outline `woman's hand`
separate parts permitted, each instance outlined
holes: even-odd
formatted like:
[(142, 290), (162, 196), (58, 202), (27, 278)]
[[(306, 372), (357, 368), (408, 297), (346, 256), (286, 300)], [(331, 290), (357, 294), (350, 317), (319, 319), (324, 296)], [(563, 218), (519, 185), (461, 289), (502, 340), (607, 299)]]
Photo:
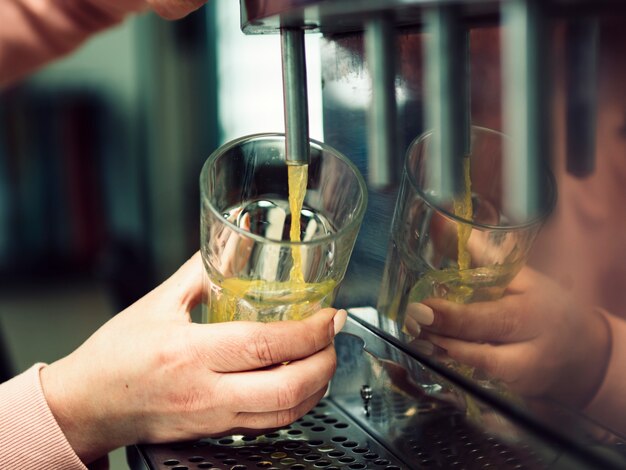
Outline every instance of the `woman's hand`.
[(158, 14), (164, 18), (172, 20), (181, 18), (196, 10), (205, 4), (208, 0), (147, 0), (148, 5)]
[(131, 12), (136, 12), (145, 10), (149, 8), (153, 10), (162, 17), (169, 20), (174, 20), (182, 18), (203, 6), (208, 0), (79, 0), (82, 1), (87, 1), (107, 11), (122, 17)]
[(515, 391), (525, 396), (547, 396), (559, 399), (571, 405), (582, 406), (589, 401), (602, 381), (610, 353), (610, 331), (602, 313), (578, 302), (556, 283), (529, 268), (524, 268), (515, 278), (501, 299), (490, 302), (481, 302), (463, 305), (440, 299), (429, 299), (420, 304), (408, 305), (405, 326), (413, 335), (427, 338), (447, 351), (450, 357), (464, 364), (479, 368), (491, 376), (505, 382)]
[(41, 378), (45, 396), (56, 419), (79, 457), (87, 463), (120, 446), (143, 442), (154, 443), (281, 427), (304, 415), (321, 399), (336, 366), (333, 338), (345, 323), (346, 312), (327, 308), (302, 322), (288, 321), (268, 324), (244, 322), (213, 324), (196, 324), (190, 322), (190, 310), (201, 300), (203, 271), (201, 257), (197, 254), (167, 281), (109, 321), (71, 355), (42, 369)]

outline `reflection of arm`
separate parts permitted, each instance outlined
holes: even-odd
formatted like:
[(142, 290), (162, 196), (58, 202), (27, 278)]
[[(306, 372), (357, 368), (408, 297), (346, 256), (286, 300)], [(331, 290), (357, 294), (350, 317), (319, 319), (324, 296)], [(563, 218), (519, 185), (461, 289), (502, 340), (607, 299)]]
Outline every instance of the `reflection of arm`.
[(0, 0), (0, 16), (2, 24), (0, 31), (0, 87), (6, 86), (36, 69), (48, 61), (72, 51), (92, 34), (120, 22), (127, 12), (140, 10), (144, 4), (144, 0), (129, 0), (121, 2), (112, 2), (105, 0)]
[(585, 410), (588, 415), (616, 432), (626, 435), (626, 321), (603, 311), (603, 313), (610, 326), (612, 337), (612, 350), (605, 377), (598, 392)]
[(0, 421), (2, 429), (0, 436), (0, 465), (4, 468), (62, 468), (68, 470), (87, 470), (68, 442), (52, 414), (44, 397), (38, 373), (43, 365), (39, 364), (11, 380), (0, 385)]

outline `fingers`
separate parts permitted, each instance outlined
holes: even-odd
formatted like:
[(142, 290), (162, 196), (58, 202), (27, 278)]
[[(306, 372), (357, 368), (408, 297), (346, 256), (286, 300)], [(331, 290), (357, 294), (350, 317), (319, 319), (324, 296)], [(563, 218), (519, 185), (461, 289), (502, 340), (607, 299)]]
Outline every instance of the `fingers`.
[(256, 413), (252, 412), (246, 412), (240, 413), (237, 417), (238, 427), (243, 433), (247, 429), (271, 429), (283, 427), (293, 422), (303, 416), (315, 406), (323, 397), (328, 387), (324, 386), (302, 402), (291, 408), (277, 411)]
[(432, 334), (428, 334), (428, 339), (434, 344), (446, 350), (449, 357), (465, 365), (477, 368), (491, 377), (499, 379), (510, 385), (516, 384), (520, 379), (525, 369), (523, 361), (532, 363), (531, 350), (523, 343), (518, 343), (506, 345), (494, 345), (486, 343), (474, 343)]
[(179, 19), (187, 15), (193, 11), (201, 7), (207, 0), (149, 0), (149, 3), (156, 13), (166, 19), (172, 20)]
[[(458, 259), (458, 232), (459, 222), (454, 222), (441, 214), (435, 213), (432, 217), (429, 229), (430, 240), (432, 240), (437, 252), (447, 258), (454, 260)], [(472, 229), (469, 238), (465, 244), (465, 248), (470, 256), (472, 261), (471, 266), (482, 266), (489, 265), (502, 260), (503, 254), (510, 252), (513, 248), (505, 250), (502, 245), (494, 246), (489, 240), (489, 233), (479, 230)], [(495, 222), (492, 217), (485, 214), (481, 214), (481, 222), (485, 223)]]
[[(227, 227), (224, 231), (225, 235), (221, 235), (223, 245), (223, 249), (220, 255), (219, 264), (219, 272), (225, 277), (229, 277), (238, 276), (245, 267), (250, 257), (254, 243), (252, 239), (245, 237), (238, 233)], [(239, 226), (245, 230), (250, 231), (250, 215), (245, 213)]]
[(273, 365), (288, 361), (295, 361), (312, 355), (330, 345), (335, 335), (343, 326), (346, 320), (346, 314), (344, 310), (337, 311), (331, 308), (327, 308), (304, 320), (298, 321), (284, 321), (269, 323), (241, 322), (232, 322), (202, 325), (193, 324), (194, 337), (190, 339), (190, 343), (195, 349), (200, 359), (211, 370), (218, 372), (227, 372), (248, 371)]
[(227, 374), (220, 380), (220, 386), (225, 390), (229, 391), (224, 400), (226, 406), (241, 412), (274, 412), (284, 410), (293, 410), (327, 385), (336, 369), (336, 356), (332, 344), (321, 351), (304, 359), (292, 362), (269, 369)]
[(533, 334), (525, 320), (526, 316), (519, 301), (519, 296), (510, 295), (493, 302), (480, 302), (468, 304), (460, 304), (441, 299), (429, 299), (422, 303), (409, 304), (407, 307), (405, 325), (409, 332), (415, 336), (419, 335), (419, 327), (425, 330), (447, 336), (470, 341), (513, 342), (526, 340), (531, 338)]

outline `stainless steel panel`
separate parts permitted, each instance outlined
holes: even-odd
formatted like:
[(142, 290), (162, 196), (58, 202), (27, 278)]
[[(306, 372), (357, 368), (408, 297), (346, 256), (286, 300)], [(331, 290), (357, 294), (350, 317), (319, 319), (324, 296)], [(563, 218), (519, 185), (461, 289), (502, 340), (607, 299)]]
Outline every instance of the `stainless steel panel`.
[(304, 30), (284, 28), (281, 31), (281, 42), (283, 85), (284, 113), (286, 144), (286, 159), (288, 163), (301, 164), (308, 164), (310, 159), (309, 152), (309, 132), (307, 86), (304, 35)]
[[(372, 81), (366, 64), (364, 38), (359, 34), (330, 36), (322, 40), (321, 50), (322, 90), (325, 141), (351, 159), (369, 181), (370, 177), (367, 116), (373, 89)], [(385, 259), (398, 186), (393, 184), (383, 189), (369, 187), (368, 207), (356, 243), (348, 270), (336, 302), (338, 306), (349, 307), (356, 305), (376, 305)], [(422, 83), (421, 62), (422, 46), (419, 32), (412, 30), (398, 32), (395, 43), (397, 57), (395, 79), (396, 108), (395, 112), (396, 132), (395, 150), (399, 156), (395, 163), (395, 172), (401, 173), (406, 149), (412, 140), (422, 132)]]
[(547, 91), (550, 87), (551, 76), (547, 64), (547, 58), (552, 45), (546, 30), (546, 19), (541, 3), (534, 0), (513, 0), (503, 3), (503, 45), (502, 49), (504, 112), (504, 132), (508, 137), (506, 143), (505, 190), (507, 211), (519, 220), (528, 220), (542, 212), (540, 205), (542, 188), (541, 181), (543, 165), (550, 161), (551, 117)]
[(369, 20), (365, 34), (366, 60), (372, 83), (372, 93), (371, 102), (368, 112), (368, 152), (369, 184), (375, 189), (385, 189), (399, 181), (401, 159), (398, 154), (397, 147), (395, 84), (396, 72), (396, 49), (395, 32), (391, 18), (387, 15), (382, 15)]
[[(459, 5), (463, 17), (475, 22), (497, 18), (501, 4), (505, 4), (510, 0), (287, 0), (240, 0), (241, 10), (241, 28), (247, 34), (261, 34), (276, 33), (281, 26), (304, 27), (313, 30), (318, 30), (324, 33), (348, 33), (363, 30), (368, 20), (384, 11), (393, 13), (395, 25), (399, 27), (421, 25), (425, 8), (435, 5)], [(566, 16), (602, 12), (613, 14), (619, 11), (626, 12), (626, 4), (621, 0), (540, 0), (550, 15)]]
[(595, 168), (596, 134), (596, 113), (598, 93), (598, 68), (599, 22), (596, 17), (569, 20), (567, 25), (566, 34), (566, 92), (567, 154), (567, 169), (570, 174), (580, 177), (589, 176)]
[(434, 148), (433, 153), (440, 156), (437, 167), (431, 176), (434, 188), (439, 188), (442, 201), (449, 201), (456, 195), (464, 193), (463, 160), (470, 152), (469, 51), (469, 33), (457, 6), (436, 5), (426, 10), (426, 30), (427, 36), (425, 40), (426, 54), (425, 74), (426, 89), (425, 97), (427, 128), (433, 132), (432, 144)]

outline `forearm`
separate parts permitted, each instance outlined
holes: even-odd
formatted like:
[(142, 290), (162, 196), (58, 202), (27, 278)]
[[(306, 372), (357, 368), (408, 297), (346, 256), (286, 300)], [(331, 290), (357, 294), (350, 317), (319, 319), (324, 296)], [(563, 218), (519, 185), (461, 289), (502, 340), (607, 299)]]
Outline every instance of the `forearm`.
[(0, 5), (0, 17), (2, 24), (0, 31), (0, 89), (35, 70), (44, 64), (73, 50), (93, 34), (109, 27), (121, 21), (128, 12), (141, 10), (145, 0), (1, 0)]
[(39, 379), (39, 371), (42, 365), (36, 365), (25, 373), (5, 383), (0, 385), (0, 420), (2, 432), (0, 432), (0, 460), (2, 468), (51, 468), (67, 470), (87, 470), (71, 447), (53, 416), (45, 400)]

